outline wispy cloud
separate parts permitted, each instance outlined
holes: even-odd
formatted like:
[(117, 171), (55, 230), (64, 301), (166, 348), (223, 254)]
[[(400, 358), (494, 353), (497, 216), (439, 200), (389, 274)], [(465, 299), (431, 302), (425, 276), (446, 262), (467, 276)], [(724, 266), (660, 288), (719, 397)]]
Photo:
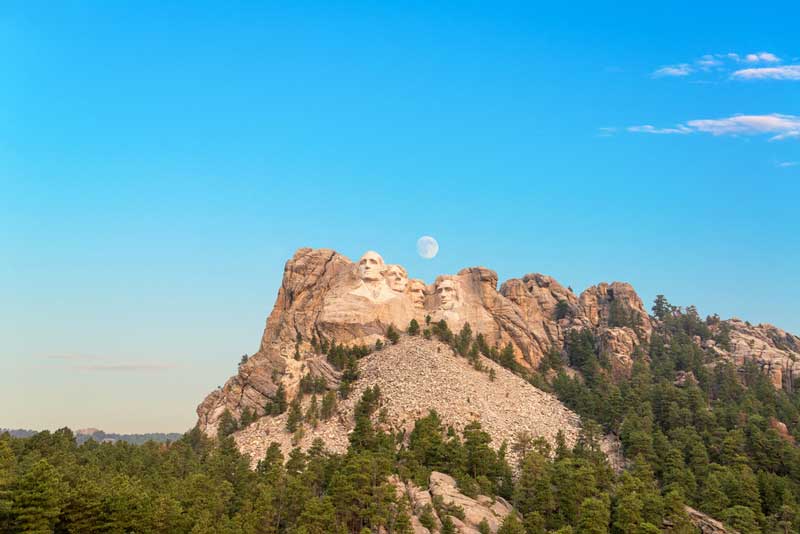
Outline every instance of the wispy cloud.
[(600, 137), (610, 137), (614, 135), (617, 131), (617, 127), (602, 127), (598, 128), (598, 133), (597, 135)]
[(793, 167), (800, 166), (800, 162), (794, 161), (786, 161), (784, 162), (779, 162), (775, 165), (780, 168), (789, 168)]
[(177, 364), (169, 363), (129, 362), (120, 362), (97, 356), (92, 355), (72, 354), (59, 354), (45, 356), (45, 360), (55, 360), (65, 362), (57, 366), (73, 370), (95, 372), (128, 372), (159, 371), (177, 368)]
[(759, 52), (744, 54), (730, 53), (722, 53), (706, 54), (692, 61), (668, 65), (659, 68), (650, 74), (653, 78), (672, 77), (688, 77), (692, 75), (705, 75), (722, 74), (726, 79), (729, 75), (735, 79), (766, 79), (789, 80), (800, 79), (800, 66), (794, 65), (781, 66), (782, 59), (772, 52)]
[(653, 72), (652, 76), (657, 78), (660, 77), (682, 77), (687, 76), (693, 72), (691, 66), (687, 64), (676, 64), (678, 65), (673, 65), (662, 67)]
[(786, 65), (785, 66), (753, 68), (741, 69), (736, 71), (732, 74), (732, 78), (752, 80), (764, 79), (783, 80), (800, 80), (800, 65)]
[(115, 372), (129, 372), (152, 371), (161, 371), (175, 368), (176, 366), (172, 364), (95, 364), (91, 365), (80, 365), (72, 366), (75, 370), (88, 371)]
[(657, 134), (688, 134), (693, 132), (693, 130), (683, 125), (679, 125), (673, 128), (659, 128), (648, 124), (640, 125), (628, 127), (627, 130), (631, 132)]
[(628, 127), (627, 130), (631, 132), (658, 134), (676, 134), (707, 133), (717, 136), (762, 135), (771, 135), (770, 140), (774, 141), (792, 138), (800, 138), (800, 116), (780, 114), (769, 114), (767, 115), (739, 115), (718, 119), (705, 119), (691, 120), (673, 127), (661, 128), (647, 124)]

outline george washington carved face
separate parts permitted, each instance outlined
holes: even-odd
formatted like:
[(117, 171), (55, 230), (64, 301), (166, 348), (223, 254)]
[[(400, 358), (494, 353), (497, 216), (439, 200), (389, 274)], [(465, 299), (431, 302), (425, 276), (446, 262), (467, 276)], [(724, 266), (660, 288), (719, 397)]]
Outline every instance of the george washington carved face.
[(382, 271), (384, 267), (384, 262), (382, 257), (377, 253), (373, 251), (368, 251), (363, 255), (359, 261), (358, 266), (359, 275), (364, 282), (374, 282), (380, 280), (382, 275)]
[(446, 279), (437, 283), (436, 288), (436, 293), (438, 300), (440, 309), (447, 310), (453, 309), (457, 303), (458, 299), (457, 284), (454, 280)]
[(426, 286), (422, 280), (413, 279), (408, 282), (408, 287), (412, 302), (415, 308), (423, 309), (424, 307), (425, 296)]
[(386, 279), (387, 283), (392, 290), (400, 293), (404, 292), (408, 283), (407, 273), (404, 268), (398, 265), (388, 265), (383, 272), (383, 274)]

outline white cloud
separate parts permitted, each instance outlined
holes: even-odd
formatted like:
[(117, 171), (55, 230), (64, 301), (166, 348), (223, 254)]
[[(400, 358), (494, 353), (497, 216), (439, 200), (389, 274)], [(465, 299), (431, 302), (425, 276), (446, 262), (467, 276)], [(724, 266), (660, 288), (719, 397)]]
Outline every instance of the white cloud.
[(782, 168), (787, 168), (794, 167), (800, 165), (800, 162), (794, 161), (788, 161), (784, 162), (780, 162), (776, 164), (777, 167)]
[(652, 125), (647, 124), (645, 125), (640, 125), (628, 127), (627, 130), (631, 132), (658, 134), (688, 134), (693, 132), (693, 130), (683, 125), (679, 125), (674, 128), (658, 128)]
[(733, 73), (732, 77), (740, 79), (763, 79), (786, 80), (800, 80), (800, 65), (787, 65), (785, 66), (771, 67), (751, 68), (738, 70)]
[(650, 75), (655, 78), (666, 77), (685, 77), (694, 74), (721, 72), (731, 72), (740, 67), (741, 64), (746, 64), (748, 68), (737, 70), (732, 74), (736, 78), (762, 78), (785, 79), (798, 79), (799, 74), (794, 70), (797, 66), (780, 67), (782, 59), (772, 52), (762, 52), (743, 54), (731, 53), (722, 53), (706, 54), (693, 61), (664, 66), (658, 69)]
[(800, 138), (800, 116), (780, 114), (770, 114), (766, 115), (737, 115), (720, 119), (706, 119), (692, 120), (674, 127), (666, 128), (658, 128), (651, 125), (630, 126), (627, 131), (642, 133), (667, 134), (709, 133), (716, 136), (761, 135), (771, 135), (771, 141), (793, 138)]
[(685, 64), (677, 64), (679, 65), (674, 65), (662, 67), (655, 71), (652, 75), (654, 77), (679, 77), (688, 76), (692, 71), (691, 65)]
[(722, 66), (724, 63), (719, 57), (712, 54), (706, 54), (695, 62), (697, 66), (701, 69), (706, 71), (718, 67)]
[(765, 52), (760, 52), (758, 53), (753, 53), (745, 55), (745, 61), (749, 63), (757, 63), (761, 62), (770, 63), (776, 63), (782, 61), (777, 56), (771, 53)]

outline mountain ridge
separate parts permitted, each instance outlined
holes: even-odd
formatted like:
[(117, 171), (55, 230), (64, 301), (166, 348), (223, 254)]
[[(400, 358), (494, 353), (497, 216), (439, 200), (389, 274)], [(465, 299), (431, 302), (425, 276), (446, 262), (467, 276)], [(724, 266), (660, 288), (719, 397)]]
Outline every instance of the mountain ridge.
[[(535, 369), (549, 351), (564, 352), (567, 333), (589, 329), (598, 340), (600, 351), (607, 357), (613, 374), (626, 377), (632, 369), (634, 354), (650, 341), (654, 325), (672, 312), (666, 303), (651, 316), (633, 287), (625, 282), (599, 283), (577, 294), (548, 275), (533, 273), (499, 283), (496, 272), (484, 267), (464, 268), (454, 275), (440, 275), (432, 285), (410, 278), (402, 266), (386, 263), (378, 253), (367, 251), (357, 263), (331, 249), (300, 248), (286, 263), (282, 283), (263, 333), (258, 351), (239, 366), (238, 373), (206, 397), (197, 410), (199, 427), (209, 435), (215, 435), (223, 413), (228, 412), (237, 420), (247, 410), (260, 417), (282, 384), (291, 398), (297, 393), (303, 373), (331, 378), (336, 374), (320, 355), (321, 343), (371, 346), (385, 338), (389, 325), (403, 330), (412, 319), (421, 325), (428, 317), (435, 323), (443, 320), (455, 332), (467, 324), (493, 347), (511, 347), (515, 363), (526, 369)], [(721, 320), (711, 320), (707, 332), (697, 332), (696, 343), (721, 361), (730, 361), (740, 366), (749, 359), (758, 363), (777, 388), (793, 389), (795, 376), (800, 372), (800, 338), (769, 324), (752, 325), (737, 319)], [(689, 316), (697, 314), (691, 306)]]

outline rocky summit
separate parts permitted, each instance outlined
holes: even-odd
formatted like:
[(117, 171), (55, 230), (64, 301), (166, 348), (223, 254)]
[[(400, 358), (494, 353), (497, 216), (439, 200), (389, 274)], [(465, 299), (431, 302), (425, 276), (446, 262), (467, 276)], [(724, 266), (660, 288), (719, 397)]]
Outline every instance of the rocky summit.
[[(300, 248), (287, 263), (275, 305), (268, 318), (258, 351), (241, 364), (236, 375), (206, 397), (197, 410), (199, 428), (209, 435), (215, 435), (221, 418), (226, 411), (238, 420), (246, 412), (259, 419), (274, 399), (280, 386), (290, 400), (297, 395), (303, 377), (322, 377), (329, 388), (337, 386), (340, 375), (320, 352), (320, 345), (369, 346), (384, 342), (390, 327), (403, 331), (413, 320), (422, 325), (444, 322), (455, 333), (468, 324), (472, 332), (481, 334), (488, 346), (509, 348), (518, 367), (533, 370), (547, 353), (562, 353), (568, 331), (589, 329), (595, 337), (615, 376), (629, 375), (637, 348), (649, 342), (658, 317), (650, 316), (632, 286), (625, 282), (599, 283), (578, 295), (549, 276), (533, 273), (498, 284), (497, 273), (485, 267), (466, 268), (453, 275), (438, 276), (433, 284), (410, 278), (401, 265), (387, 264), (377, 252), (366, 252), (357, 263), (332, 250)], [(562, 428), (567, 436), (574, 436), (578, 418), (554, 399), (521, 380), (505, 376), (505, 371), (496, 365), (497, 382), (490, 385), (483, 378), (473, 380), (473, 370), (464, 364), (449, 361), (443, 349), (421, 339), (370, 355), (359, 363), (365, 380), (355, 389), (378, 383), (385, 393), (393, 424), (399, 428), (431, 407), (448, 417), (452, 412), (454, 424), (476, 417), (489, 426), (495, 413), (504, 412), (505, 421), (492, 428), (494, 436), (506, 437), (512, 428), (528, 429), (536, 435), (552, 437), (555, 429)], [(800, 371), (800, 338), (770, 325), (752, 325), (737, 319), (711, 322), (714, 337), (695, 341), (722, 360), (742, 365), (753, 360), (769, 375), (776, 388), (794, 389), (794, 378)], [(277, 421), (268, 418), (241, 432), (237, 440), (243, 448), (254, 453), (276, 438)], [(329, 423), (318, 431), (335, 451), (346, 445), (342, 434), (352, 422), (344, 415), (353, 407), (344, 402), (334, 430)], [(514, 410), (502, 409), (505, 398)]]

